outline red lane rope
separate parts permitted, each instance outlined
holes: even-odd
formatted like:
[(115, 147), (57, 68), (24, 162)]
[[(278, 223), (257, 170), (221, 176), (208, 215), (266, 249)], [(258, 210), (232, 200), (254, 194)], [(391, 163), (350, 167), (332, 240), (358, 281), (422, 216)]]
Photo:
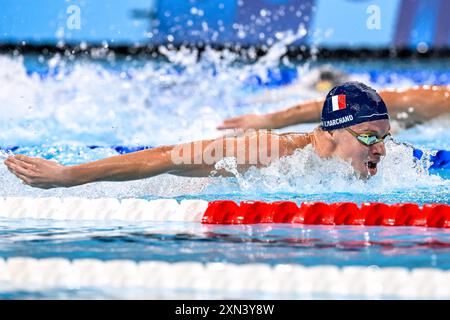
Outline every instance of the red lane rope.
[(305, 202), (298, 206), (295, 202), (287, 201), (280, 201), (269, 203), (258, 201), (242, 201), (239, 205), (233, 201), (222, 200), (209, 203), (202, 219), (202, 224), (243, 224), (276, 223), (310, 224), (315, 225), (355, 225), (378, 226), (414, 226), (444, 228), (450, 228), (450, 206), (445, 204), (426, 204), (422, 207), (412, 203), (396, 204), (390, 205), (382, 203), (363, 203), (361, 207), (351, 202), (344, 202), (328, 204), (320, 202)]

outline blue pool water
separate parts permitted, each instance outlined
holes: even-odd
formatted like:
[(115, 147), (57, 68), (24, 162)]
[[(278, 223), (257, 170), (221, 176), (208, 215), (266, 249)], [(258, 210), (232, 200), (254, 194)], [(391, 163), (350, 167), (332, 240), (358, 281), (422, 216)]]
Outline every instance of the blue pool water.
[[(321, 62), (286, 62), (282, 74), (277, 59), (263, 59), (251, 64), (237, 63), (233, 55), (208, 51), (199, 62), (193, 54), (166, 53), (168, 59), (149, 60), (110, 56), (100, 59), (28, 56), (22, 57), (0, 56), (0, 147), (19, 146), (14, 152), (54, 159), (64, 164), (76, 164), (118, 154), (111, 146), (156, 146), (221, 136), (215, 128), (226, 117), (252, 112), (267, 112), (293, 105), (302, 100), (324, 95), (308, 88), (308, 81)], [(365, 266), (450, 269), (450, 231), (442, 229), (408, 228), (298, 226), (282, 225), (207, 226), (196, 223), (59, 222), (42, 220), (1, 219), (0, 224), (0, 257), (61, 257), (69, 259), (92, 258), (104, 260), (129, 259), (136, 261), (154, 260), (172, 262), (182, 261), (248, 263), (258, 262), (270, 264), (289, 263), (307, 265)], [(263, 170), (251, 170), (245, 174), (231, 179), (208, 178), (194, 179), (165, 175), (145, 180), (120, 183), (98, 183), (66, 189), (39, 190), (23, 185), (1, 165), (1, 196), (115, 198), (234, 200), (255, 199), (267, 201), (285, 200), (304, 201), (405, 202), (450, 204), (450, 170), (428, 170), (429, 163), (420, 163), (413, 157), (411, 147), (389, 142), (387, 155), (379, 168), (379, 174), (368, 181), (360, 181), (349, 174), (349, 165), (338, 161), (317, 159), (308, 148)], [(332, 65), (377, 88), (393, 86), (403, 88), (418, 84), (448, 84), (450, 79), (450, 62), (446, 60), (419, 60), (409, 64), (402, 61), (361, 62), (351, 61), (331, 61)], [(425, 150), (450, 150), (450, 119), (448, 115), (397, 133), (394, 139)], [(61, 297), (108, 297), (107, 292), (89, 291), (21, 292), (3, 293), (0, 298)], [(309, 131), (317, 124), (291, 126), (284, 131)], [(279, 84), (298, 85), (297, 90), (287, 90)], [(307, 156), (311, 161), (307, 167), (298, 160)], [(92, 150), (89, 145), (101, 146)]]
[(123, 222), (88, 222), (72, 223), (49, 221), (36, 221), (30, 220), (16, 221), (3, 219), (0, 229), (0, 255), (5, 258), (20, 256), (32, 257), (38, 259), (60, 257), (72, 260), (83, 258), (107, 260), (122, 259), (141, 261), (151, 260), (171, 262), (193, 261), (205, 263), (216, 262), (226, 262), (238, 264), (249, 263), (264, 263), (272, 265), (290, 263), (308, 266), (321, 265), (354, 266), (405, 267), (409, 268), (430, 267), (450, 270), (450, 230), (445, 229), (400, 227), (396, 228), (345, 226), (336, 227), (328, 226), (304, 226), (284, 224), (232, 226), (202, 225), (198, 223), (158, 222), (142, 222), (137, 225)]

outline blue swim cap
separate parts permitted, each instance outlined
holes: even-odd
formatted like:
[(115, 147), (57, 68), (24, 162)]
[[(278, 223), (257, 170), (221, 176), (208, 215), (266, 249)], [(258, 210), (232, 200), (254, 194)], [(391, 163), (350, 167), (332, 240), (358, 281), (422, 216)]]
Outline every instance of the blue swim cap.
[(385, 103), (375, 90), (360, 82), (348, 82), (335, 87), (328, 93), (323, 106), (321, 120), (321, 129), (328, 131), (347, 127), (361, 123), (389, 118), (388, 112)]

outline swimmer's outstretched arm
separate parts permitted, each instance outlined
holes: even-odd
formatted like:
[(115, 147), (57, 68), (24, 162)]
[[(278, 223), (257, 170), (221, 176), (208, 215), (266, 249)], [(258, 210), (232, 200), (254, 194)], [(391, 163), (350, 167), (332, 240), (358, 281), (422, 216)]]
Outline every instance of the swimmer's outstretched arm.
[[(402, 90), (396, 90), (386, 89), (379, 92), (386, 104), (391, 117), (405, 123), (409, 126), (419, 122), (426, 121), (445, 113), (450, 113), (450, 86), (420, 86)], [(311, 100), (281, 111), (263, 115), (251, 114), (241, 116), (225, 120), (218, 128), (219, 130), (228, 129), (246, 129), (250, 128), (257, 129), (277, 129), (296, 124), (304, 123), (319, 122), (324, 99)]]
[[(255, 132), (253, 134), (239, 137), (232, 137), (188, 143), (176, 146), (165, 146), (122, 155), (115, 156), (92, 162), (73, 166), (64, 166), (53, 161), (21, 155), (12, 156), (6, 159), (4, 163), (10, 171), (25, 183), (31, 186), (46, 189), (58, 187), (70, 187), (98, 181), (124, 181), (142, 179), (166, 173), (182, 176), (201, 177), (209, 176), (216, 162), (226, 156), (241, 158), (237, 165), (238, 171), (245, 171), (252, 165), (260, 166), (266, 165), (275, 158), (286, 154), (286, 147), (278, 134)], [(268, 158), (251, 158), (249, 154), (258, 155), (266, 153)], [(260, 143), (261, 139), (268, 139), (266, 146)], [(272, 152), (273, 146), (278, 142), (280, 147)], [(227, 175), (227, 172), (218, 170), (218, 174)], [(258, 150), (251, 150), (251, 146), (258, 146)]]

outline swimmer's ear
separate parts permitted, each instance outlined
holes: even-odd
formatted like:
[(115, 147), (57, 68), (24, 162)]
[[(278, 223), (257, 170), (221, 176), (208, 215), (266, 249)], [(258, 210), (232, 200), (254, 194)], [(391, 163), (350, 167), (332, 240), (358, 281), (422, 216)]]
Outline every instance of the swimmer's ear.
[(331, 130), (329, 131), (324, 131), (324, 138), (329, 141), (328, 142), (333, 144), (334, 146), (336, 143), (335, 136), (336, 132), (335, 130)]
[(328, 131), (322, 130), (322, 138), (327, 139), (334, 139), (334, 137), (335, 131), (333, 130)]
[(326, 131), (319, 128), (314, 131), (314, 134), (316, 141), (315, 145), (316, 151), (319, 155), (319, 156), (326, 157), (332, 155), (336, 148), (337, 143), (334, 136), (334, 131)]
[(328, 151), (332, 153), (336, 150), (337, 144), (336, 135), (336, 131), (334, 130), (330, 130), (332, 131), (325, 131), (324, 134), (324, 139), (323, 144), (324, 146)]

